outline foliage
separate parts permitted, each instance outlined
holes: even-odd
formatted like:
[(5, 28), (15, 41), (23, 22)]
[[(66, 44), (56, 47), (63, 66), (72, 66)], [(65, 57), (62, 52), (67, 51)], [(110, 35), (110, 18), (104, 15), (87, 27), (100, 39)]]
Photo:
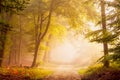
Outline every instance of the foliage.
[(110, 56), (112, 56), (112, 60), (115, 61), (120, 61), (120, 13), (119, 15), (120, 9), (120, 5), (119, 7), (120, 1), (119, 0), (115, 0), (112, 2), (108, 3), (108, 6), (113, 8), (113, 12), (109, 12), (112, 14), (109, 14), (107, 19), (109, 22), (109, 24), (108, 25), (111, 30), (111, 34), (112, 33), (110, 36), (114, 38), (111, 39), (113, 43), (110, 45), (114, 46), (110, 49), (110, 52), (115, 53)]
[(91, 74), (98, 71), (99, 70), (103, 69), (102, 64), (95, 64), (95, 65), (88, 67), (88, 68), (85, 73), (86, 74)]
[(53, 73), (52, 72), (51, 70), (48, 70), (40, 68), (34, 68), (36, 69), (32, 68), (34, 69), (30, 68), (31, 69), (23, 68), (0, 68), (0, 74), (6, 75), (10, 75), (8, 74), (13, 75), (20, 75), (26, 77), (30, 77), (30, 79), (32, 79), (36, 80), (37, 79), (41, 79)]
[(103, 34), (103, 30), (101, 29), (99, 30), (93, 31), (88, 33), (86, 36), (86, 37), (90, 39), (91, 42), (96, 42), (101, 43), (106, 42), (110, 43), (115, 39), (117, 35), (110, 36), (112, 35), (111, 31), (106, 32), (103, 36), (102, 32)]
[(25, 10), (23, 9), (26, 8), (26, 3), (27, 5), (29, 0), (1, 0), (0, 4), (1, 8), (0, 6), (0, 12), (5, 11), (6, 12), (17, 13), (19, 11)]
[[(90, 75), (96, 73), (100, 73), (107, 70), (120, 70), (120, 65), (116, 63), (112, 63), (109, 65), (112, 65), (108, 68), (102, 66), (104, 65), (100, 63), (96, 64), (95, 64), (91, 66), (90, 66), (84, 70), (83, 71), (83, 75)], [(79, 70), (79, 71), (81, 75), (81, 70)]]
[(85, 69), (79, 69), (78, 72), (80, 75), (84, 75), (85, 74), (87, 70)]
[[(35, 39), (37, 39), (38, 37), (36, 38), (36, 34), (41, 34), (43, 35), (46, 29), (46, 26), (48, 22), (48, 17), (50, 9), (50, 4), (52, 0), (36, 0), (32, 0), (29, 6), (26, 8), (27, 5), (29, 0), (0, 0), (3, 2), (0, 2), (0, 16), (7, 15), (9, 19), (5, 20), (4, 19), (0, 19), (0, 30), (1, 32), (3, 28), (6, 32), (7, 31), (11, 30), (11, 37), (18, 38), (18, 36), (13, 36), (13, 32), (15, 35), (19, 35), (20, 32), (18, 27), (19, 27), (20, 23), (22, 27), (22, 33), (23, 31), (22, 37), (24, 37), (23, 44), (24, 45), (28, 43), (30, 43), (30, 44), (23, 48), (28, 48), (29, 46), (29, 50), (33, 52), (35, 49)], [(99, 21), (99, 14), (98, 14), (96, 9), (97, 9), (95, 5), (99, 5), (95, 3), (99, 1), (91, 0), (53, 0), (54, 1), (52, 7), (52, 13), (51, 20), (50, 18), (51, 24), (50, 23), (49, 28), (44, 38), (41, 40), (40, 45), (39, 52), (40, 54), (46, 51), (50, 50), (50, 46), (46, 46), (47, 42), (50, 43), (54, 42), (55, 44), (55, 39), (60, 40), (64, 39), (65, 36), (66, 38), (67, 30), (71, 29), (71, 28), (75, 30), (76, 33), (84, 32), (85, 34), (88, 30), (89, 27), (91, 27), (87, 25), (89, 21), (95, 22)], [(112, 56), (113, 55), (108, 56), (109, 60), (118, 60), (120, 57), (118, 53), (120, 53), (119, 40), (120, 30), (119, 26), (120, 22), (119, 17), (119, 0), (114, 0), (116, 1), (112, 3), (110, 2), (106, 2), (106, 6), (109, 7), (113, 6), (113, 12), (109, 13), (109, 15), (107, 15), (107, 19), (108, 25), (107, 23), (108, 28), (107, 32), (103, 35), (103, 30), (101, 29), (91, 32), (86, 36), (93, 42), (95, 41), (99, 43), (108, 42), (109, 44), (113, 44), (114, 47), (109, 51), (116, 53)], [(19, 21), (18, 15), (12, 15), (15, 14), (15, 13), (19, 14), (21, 17), (22, 22)], [(42, 21), (42, 28), (40, 25)], [(49, 35), (52, 36), (50, 40)], [(25, 53), (26, 56), (26, 52), (23, 51), (25, 50), (21, 50)], [(23, 11), (21, 15), (20, 12), (20, 11)], [(2, 34), (0, 37), (2, 40)], [(18, 41), (20, 39), (17, 39), (17, 43)], [(13, 41), (14, 43), (12, 44), (15, 44), (15, 42)], [(0, 48), (1, 50), (1, 45)]]
[(10, 22), (10, 19), (12, 15), (20, 11), (21, 11), (25, 8), (26, 4), (29, 4), (27, 3), (29, 0), (24, 1), (26, 0), (16, 0), (18, 1), (14, 0), (0, 0), (0, 39), (1, 37), (0, 42), (0, 66), (2, 66), (3, 59), (5, 47), (7, 37), (8, 31), (12, 30), (11, 29), (11, 26), (9, 22)]
[[(23, 10), (26, 8), (26, 4), (27, 5), (29, 0), (16, 0), (18, 1), (14, 0), (2, 0), (0, 3), (0, 16), (4, 16), (2, 15), (6, 14), (6, 16), (9, 16)], [(2, 32), (8, 31), (12, 28), (10, 24), (9, 23), (8, 19), (4, 18), (0, 18), (0, 23), (1, 27), (0, 25), (0, 31), (4, 31)], [(7, 14), (8, 13), (10, 14)]]
[(42, 69), (32, 69), (27, 71), (30, 72), (29, 75), (31, 72), (32, 76), (31, 79), (38, 79), (43, 78), (53, 73), (51, 72), (53, 71)]
[[(106, 13), (107, 11), (106, 16), (107, 29), (105, 33), (103, 35), (103, 29), (99, 29), (91, 32), (87, 34), (87, 35), (86, 37), (90, 39), (91, 42), (96, 42), (101, 43), (105, 42), (109, 43), (109, 44), (111, 47), (109, 51), (110, 52), (112, 52), (112, 54), (107, 55), (103, 57), (102, 56), (101, 61), (105, 62), (103, 61), (105, 60), (104, 57), (106, 57), (107, 60), (110, 60), (110, 62), (119, 61), (120, 59), (120, 45), (119, 47), (120, 41), (119, 42), (120, 38), (120, 16), (119, 11), (120, 13), (119, 7), (120, 9), (119, 2), (120, 4), (119, 0), (115, 0), (112, 2), (105, 2), (106, 6)], [(108, 12), (107, 10), (108, 8)]]
[(120, 78), (119, 74), (120, 76), (120, 68), (116, 67), (110, 67), (108, 68), (99, 66), (97, 67), (93, 67), (89, 68), (86, 74), (85, 73), (81, 80), (118, 80)]

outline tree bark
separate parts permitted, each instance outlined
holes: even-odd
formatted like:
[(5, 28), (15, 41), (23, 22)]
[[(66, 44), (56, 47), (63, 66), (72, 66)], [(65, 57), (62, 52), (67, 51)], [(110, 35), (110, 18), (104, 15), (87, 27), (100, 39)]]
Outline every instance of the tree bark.
[[(102, 23), (103, 35), (105, 35), (107, 31), (106, 24), (106, 19), (105, 8), (105, 4), (104, 0), (101, 0), (101, 11)], [(106, 57), (108, 54), (108, 45), (107, 41), (105, 41), (103, 42), (104, 54), (104, 67), (109, 67), (109, 62), (106, 58)]]

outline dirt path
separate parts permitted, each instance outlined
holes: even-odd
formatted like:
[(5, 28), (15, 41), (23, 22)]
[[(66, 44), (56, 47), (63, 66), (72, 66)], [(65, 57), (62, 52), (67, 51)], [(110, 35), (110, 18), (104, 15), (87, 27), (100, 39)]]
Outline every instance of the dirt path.
[(58, 70), (60, 71), (56, 71), (51, 75), (45, 78), (44, 80), (81, 80), (80, 77), (80, 75), (76, 72), (78, 71), (72, 70)]

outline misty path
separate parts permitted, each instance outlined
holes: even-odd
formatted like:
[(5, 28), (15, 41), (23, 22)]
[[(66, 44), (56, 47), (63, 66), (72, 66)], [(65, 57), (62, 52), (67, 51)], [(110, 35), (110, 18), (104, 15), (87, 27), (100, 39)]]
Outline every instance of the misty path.
[(44, 80), (81, 80), (81, 75), (78, 74), (77, 70), (73, 70), (75, 69), (71, 70), (73, 69), (69, 70), (59, 70), (53, 71), (55, 72), (51, 75), (47, 76)]

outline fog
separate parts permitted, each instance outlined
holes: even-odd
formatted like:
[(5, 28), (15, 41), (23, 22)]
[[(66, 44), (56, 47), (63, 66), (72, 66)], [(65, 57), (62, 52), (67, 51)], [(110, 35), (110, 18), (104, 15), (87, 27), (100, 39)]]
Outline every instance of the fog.
[(55, 46), (51, 49), (50, 54), (50, 61), (55, 63), (64, 64), (70, 64), (79, 65), (80, 67), (84, 67), (94, 64), (98, 58), (99, 58), (103, 55), (102, 44), (92, 43), (90, 42), (81, 35), (77, 35), (77, 37), (76, 37), (72, 34), (71, 36), (71, 33), (68, 33), (66, 38), (62, 41), (64, 42), (61, 42), (56, 45), (52, 44)]

